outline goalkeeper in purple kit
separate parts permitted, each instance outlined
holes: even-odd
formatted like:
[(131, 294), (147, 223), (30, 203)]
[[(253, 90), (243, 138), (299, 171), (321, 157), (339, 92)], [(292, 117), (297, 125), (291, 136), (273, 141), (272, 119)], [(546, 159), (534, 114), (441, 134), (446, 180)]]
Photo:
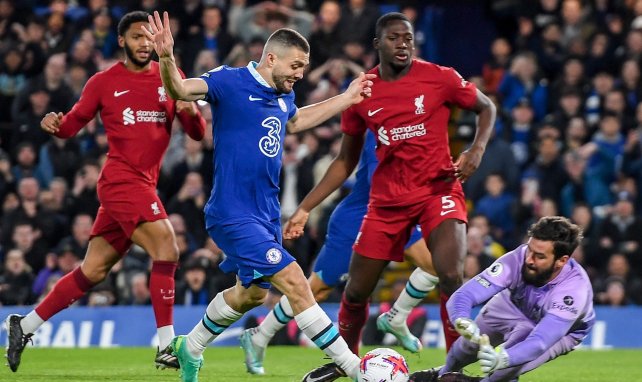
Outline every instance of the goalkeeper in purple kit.
[[(582, 240), (582, 230), (563, 216), (543, 217), (529, 229), (529, 241), (501, 257), (487, 269), (470, 280), (453, 294), (447, 305), (449, 316), (461, 336), (449, 351), (445, 365), (437, 372), (433, 370), (422, 371), (412, 374), (410, 381), (421, 382), (437, 380), (437, 373), (441, 376), (440, 380), (496, 382), (501, 381), (516, 381), (519, 376), (576, 348), (591, 330), (595, 319), (592, 288), (586, 272), (571, 256)], [(478, 360), (486, 377), (472, 377), (457, 373), (451, 374)], [(488, 300), (475, 320), (471, 319), (471, 308)]]

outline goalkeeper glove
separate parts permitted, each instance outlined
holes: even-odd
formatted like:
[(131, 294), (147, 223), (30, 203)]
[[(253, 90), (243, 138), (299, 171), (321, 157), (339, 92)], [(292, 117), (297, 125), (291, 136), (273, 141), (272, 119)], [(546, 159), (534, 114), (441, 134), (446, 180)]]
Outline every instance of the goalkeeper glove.
[(480, 332), (478, 327), (473, 320), (466, 318), (456, 318), (454, 326), (457, 332), (466, 339), (474, 343), (479, 344)]
[(493, 348), (490, 344), (488, 336), (484, 334), (480, 338), (480, 348), (477, 355), (479, 360), (482, 372), (488, 375), (499, 369), (507, 368), (509, 364), (509, 358), (507, 352), (501, 345), (495, 348)]

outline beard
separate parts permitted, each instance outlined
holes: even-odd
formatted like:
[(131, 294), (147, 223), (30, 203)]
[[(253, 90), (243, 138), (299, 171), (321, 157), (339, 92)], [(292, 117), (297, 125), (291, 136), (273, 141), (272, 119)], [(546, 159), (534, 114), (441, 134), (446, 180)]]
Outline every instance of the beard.
[[(550, 268), (538, 271), (530, 269), (526, 264), (523, 264), (522, 269), (522, 277), (525, 283), (533, 285), (537, 287), (541, 287), (547, 283), (554, 272), (555, 262)], [(535, 271), (535, 274), (529, 273), (529, 270)]]
[(129, 47), (127, 43), (125, 42), (124, 46), (125, 52), (127, 59), (131, 61), (134, 65), (140, 68), (142, 68), (146, 66), (151, 60), (153, 54), (149, 54), (147, 60), (142, 61), (137, 59), (133, 50)]
[(289, 78), (288, 76), (284, 75), (273, 74), (272, 79), (276, 87), (277, 92), (279, 93), (283, 93), (287, 94), (291, 92), (292, 88), (288, 89), (287, 87), (286, 89), (285, 83)]

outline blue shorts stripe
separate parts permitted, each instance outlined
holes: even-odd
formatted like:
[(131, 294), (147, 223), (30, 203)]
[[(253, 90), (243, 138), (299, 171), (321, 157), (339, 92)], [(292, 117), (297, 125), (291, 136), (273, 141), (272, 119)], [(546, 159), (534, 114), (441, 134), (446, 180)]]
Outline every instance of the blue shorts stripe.
[(212, 320), (205, 314), (202, 321), (203, 325), (213, 334), (216, 335), (220, 335), (228, 326), (218, 324)]
[(411, 297), (419, 299), (423, 299), (428, 293), (428, 291), (424, 291), (420, 290), (414, 286), (412, 284), (409, 280), (406, 285), (406, 291)]
[(276, 318), (279, 322), (283, 324), (287, 324), (289, 322), (294, 318), (292, 317), (287, 315), (284, 311), (280, 303), (277, 303), (274, 308), (273, 310)]
[(315, 336), (312, 339), (316, 346), (323, 350), (337, 340), (339, 333), (336, 327), (331, 323)]

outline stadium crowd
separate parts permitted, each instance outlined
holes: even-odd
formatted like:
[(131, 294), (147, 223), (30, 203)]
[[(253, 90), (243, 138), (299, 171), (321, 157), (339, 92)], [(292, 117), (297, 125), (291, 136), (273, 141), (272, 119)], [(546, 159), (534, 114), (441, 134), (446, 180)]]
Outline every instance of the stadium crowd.
[[(585, 266), (594, 284), (596, 303), (612, 305), (642, 304), (642, 0), (511, 0), (488, 4), (487, 16), (494, 22), (496, 38), (490, 43), (488, 59), (469, 79), (496, 102), (499, 113), (496, 127), (479, 169), (464, 185), (470, 214), (465, 275), (471, 277), (490, 264), (495, 258), (522, 242), (527, 227), (544, 215), (566, 215), (584, 229), (584, 242), (573, 256)], [(109, 145), (99, 117), (74, 139), (61, 140), (40, 130), (40, 120), (49, 111), (68, 113), (89, 77), (123, 58), (115, 28), (121, 15), (132, 10), (169, 10), (180, 68), (189, 76), (196, 76), (220, 65), (242, 66), (259, 59), (265, 39), (278, 27), (292, 27), (310, 40), (311, 64), (306, 78), (295, 86), (298, 105), (321, 101), (342, 92), (356, 74), (377, 64), (370, 44), (381, 8), (395, 2), (356, 0), (286, 0), (257, 2), (249, 0), (128, 1), (124, 0), (0, 0), (0, 261), (0, 305), (29, 305), (39, 300), (60, 277), (73, 269), (85, 254), (91, 227), (99, 205), (95, 186)], [(187, 137), (176, 123), (170, 148), (165, 158), (158, 189), (176, 233), (181, 255), (176, 292), (177, 305), (207, 304), (218, 292), (234, 284), (234, 277), (222, 273), (217, 266), (223, 255), (205, 232), (202, 209), (209, 196), (213, 171), (211, 130), (200, 143)], [(341, 132), (338, 118), (307, 133), (285, 137), (281, 194), (282, 212), (286, 218), (321, 177), (339, 148)], [(88, 305), (149, 304), (148, 275), (151, 260), (136, 246), (117, 265), (109, 278), (78, 303)], [(307, 271), (324, 239), (327, 220), (332, 209), (350, 190), (350, 182), (313, 212), (305, 238), (285, 244)], [(451, 133), (455, 156), (473, 137), (474, 113), (454, 112)], [(397, 7), (416, 23), (418, 44), (431, 39), (431, 30), (421, 24), (425, 3), (408, 1)], [(397, 285), (398, 268), (392, 267), (387, 285)], [(209, 127), (212, 117), (208, 106), (200, 107)]]

